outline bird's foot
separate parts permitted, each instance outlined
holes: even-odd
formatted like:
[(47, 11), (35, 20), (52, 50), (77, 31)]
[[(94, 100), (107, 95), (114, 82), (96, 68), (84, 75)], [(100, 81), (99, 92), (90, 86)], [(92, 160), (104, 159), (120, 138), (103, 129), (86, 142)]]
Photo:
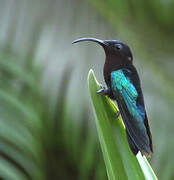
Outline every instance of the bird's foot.
[(118, 118), (120, 115), (120, 111), (119, 111), (115, 114), (115, 118)]
[(106, 90), (104, 86), (100, 84), (101, 87), (102, 88), (97, 91), (96, 92), (96, 93), (104, 95), (107, 95), (108, 94), (108, 90), (107, 89)]

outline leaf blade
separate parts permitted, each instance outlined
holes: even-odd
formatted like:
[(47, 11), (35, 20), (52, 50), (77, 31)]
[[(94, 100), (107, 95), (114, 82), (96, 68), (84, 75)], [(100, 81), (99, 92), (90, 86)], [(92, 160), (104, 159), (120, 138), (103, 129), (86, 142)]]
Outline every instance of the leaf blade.
[(123, 125), (120, 118), (115, 119), (114, 115), (118, 111), (115, 106), (113, 102), (106, 97), (99, 95), (96, 94), (96, 92), (100, 87), (96, 79), (92, 70), (89, 71), (88, 80), (88, 84), (91, 97), (95, 114), (96, 116), (96, 122), (98, 133), (103, 154), (108, 175), (109, 179), (130, 179), (132, 180), (145, 179), (144, 175), (141, 169), (135, 156), (131, 153), (127, 143), (125, 132)]

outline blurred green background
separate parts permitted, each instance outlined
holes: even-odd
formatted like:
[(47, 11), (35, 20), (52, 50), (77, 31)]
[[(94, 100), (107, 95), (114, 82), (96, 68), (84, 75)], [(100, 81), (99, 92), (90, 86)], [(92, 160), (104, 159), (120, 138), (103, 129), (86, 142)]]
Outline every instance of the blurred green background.
[(76, 45), (71, 44), (72, 40), (82, 37), (89, 36), (104, 39), (119, 39), (130, 45), (134, 55), (134, 63), (138, 70), (141, 79), (144, 92), (146, 106), (153, 136), (154, 152), (150, 162), (159, 179), (170, 180), (174, 179), (173, 153), (174, 149), (173, 133), (174, 125), (173, 117), (174, 99), (174, 17), (174, 0), (168, 0), (63, 0), (0, 0), (0, 175), (1, 179), (21, 180), (26, 179), (38, 180), (59, 179), (78, 179), (82, 180), (88, 179), (103, 180), (107, 179), (106, 172), (96, 132), (95, 121), (90, 102), (87, 84), (87, 75), (90, 68), (94, 69), (99, 81), (104, 84), (102, 70), (105, 56), (102, 48), (92, 43), (83, 43)]

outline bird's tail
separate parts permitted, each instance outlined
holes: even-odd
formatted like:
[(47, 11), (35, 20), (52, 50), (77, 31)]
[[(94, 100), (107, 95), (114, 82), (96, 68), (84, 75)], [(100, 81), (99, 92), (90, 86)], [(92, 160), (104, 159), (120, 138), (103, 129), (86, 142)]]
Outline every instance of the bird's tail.
[(127, 131), (126, 129), (126, 132), (128, 143), (130, 147), (130, 148), (134, 155), (136, 155), (138, 152), (139, 151), (137, 147), (131, 137)]
[[(134, 155), (138, 155), (137, 154), (139, 150), (137, 146), (136, 145), (127, 131), (126, 132), (127, 138), (129, 146), (131, 150)], [(145, 155), (147, 157), (145, 158), (150, 158), (152, 154), (152, 152), (148, 152), (148, 153), (145, 151), (141, 151), (142, 155)]]

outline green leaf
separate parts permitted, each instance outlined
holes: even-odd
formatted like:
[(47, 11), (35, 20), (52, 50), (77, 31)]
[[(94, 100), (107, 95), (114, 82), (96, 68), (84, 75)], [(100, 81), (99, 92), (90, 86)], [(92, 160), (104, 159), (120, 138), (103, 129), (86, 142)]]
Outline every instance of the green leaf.
[(140, 152), (137, 154), (137, 158), (141, 167), (146, 178), (146, 179), (151, 180), (157, 180), (158, 179), (153, 171), (153, 170), (150, 165), (145, 156), (142, 156)]
[(20, 180), (18, 179), (22, 180), (26, 180), (28, 179), (20, 170), (10, 163), (5, 159), (2, 157), (0, 157), (0, 172), (1, 178), (9, 180)]
[[(93, 106), (94, 111), (96, 116), (96, 124), (98, 132), (100, 142), (101, 146), (107, 171), (108, 177), (110, 180), (123, 179), (137, 180), (141, 180), (145, 179), (144, 175), (136, 157), (132, 153), (129, 148), (126, 137), (125, 130), (120, 117), (114, 118), (118, 111), (116, 107), (112, 101), (108, 97), (97, 94), (96, 91), (101, 88), (98, 83), (96, 79), (92, 70), (90, 70), (88, 77), (88, 84)], [(148, 177), (152, 177), (152, 179), (155, 179), (150, 170), (145, 173), (149, 173)]]

